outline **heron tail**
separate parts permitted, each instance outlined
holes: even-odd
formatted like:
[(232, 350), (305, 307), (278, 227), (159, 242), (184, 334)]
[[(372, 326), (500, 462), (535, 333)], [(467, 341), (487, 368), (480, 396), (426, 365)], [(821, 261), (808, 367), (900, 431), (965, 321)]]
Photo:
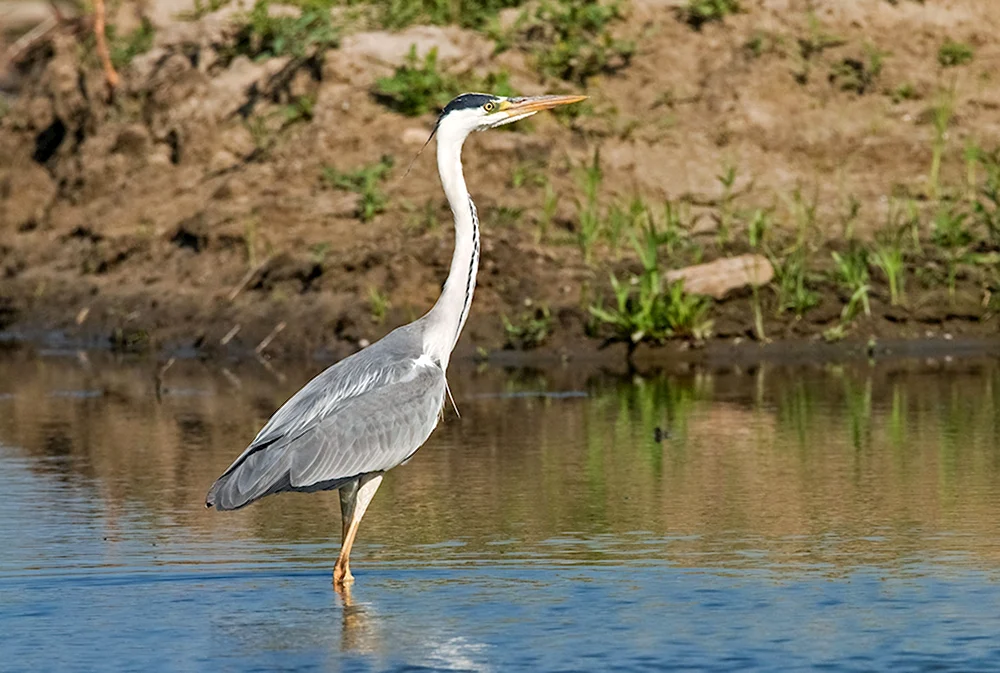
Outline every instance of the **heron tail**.
[(224, 511), (240, 509), (268, 495), (283, 491), (291, 490), (289, 467), (283, 452), (267, 445), (250, 449), (228, 469), (210, 488), (205, 501), (206, 507)]

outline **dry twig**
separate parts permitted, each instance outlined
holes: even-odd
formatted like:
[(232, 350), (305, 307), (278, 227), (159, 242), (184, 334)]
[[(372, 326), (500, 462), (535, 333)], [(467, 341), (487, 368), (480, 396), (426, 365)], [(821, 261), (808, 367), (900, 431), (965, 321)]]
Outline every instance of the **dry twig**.
[(94, 0), (94, 30), (96, 41), (96, 49), (104, 70), (107, 83), (109, 87), (112, 91), (118, 88), (121, 80), (112, 63), (106, 39), (105, 5), (104, 0)]
[(268, 346), (286, 326), (285, 322), (281, 320), (275, 327), (258, 345), (255, 349), (255, 355), (256, 353), (259, 357)]

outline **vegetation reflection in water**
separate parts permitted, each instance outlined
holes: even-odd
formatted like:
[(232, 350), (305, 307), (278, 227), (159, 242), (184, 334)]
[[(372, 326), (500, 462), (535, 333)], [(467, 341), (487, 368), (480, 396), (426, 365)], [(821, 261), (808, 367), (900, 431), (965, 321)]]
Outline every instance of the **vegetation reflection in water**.
[[(995, 515), (1000, 499), (1000, 419), (997, 394), (1000, 366), (988, 361), (963, 365), (817, 368), (806, 371), (763, 366), (751, 373), (723, 372), (652, 377), (579, 374), (573, 367), (543, 372), (456, 369), (452, 385), (462, 418), (446, 409), (446, 421), (412, 462), (390, 473), (366, 520), (357, 552), (360, 567), (526, 563), (669, 563), (684, 567), (765, 568), (777, 572), (816, 570), (838, 574), (851, 567), (946, 559), (993, 569), (1000, 558), (1000, 537)], [(0, 444), (48, 477), (88, 489), (101, 503), (112, 531), (116, 513), (141, 511), (166, 544), (163, 563), (222, 562), (332, 564), (338, 542), (339, 511), (335, 495), (285, 495), (228, 516), (203, 511), (203, 496), (212, 479), (274, 409), (312, 373), (286, 370), (281, 381), (249, 364), (232, 368), (180, 361), (166, 373), (161, 398), (157, 400), (153, 364), (32, 357), (16, 351), (3, 357), (0, 384)], [(169, 541), (181, 533), (198, 548), (194, 559), (188, 546), (171, 555)]]

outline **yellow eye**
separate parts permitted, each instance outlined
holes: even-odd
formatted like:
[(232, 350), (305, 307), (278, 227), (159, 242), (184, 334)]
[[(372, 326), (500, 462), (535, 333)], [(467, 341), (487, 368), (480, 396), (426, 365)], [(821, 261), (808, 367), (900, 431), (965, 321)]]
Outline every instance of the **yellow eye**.
[(486, 103), (483, 107), (486, 112), (490, 113), (494, 112), (497, 108), (497, 104), (491, 101)]

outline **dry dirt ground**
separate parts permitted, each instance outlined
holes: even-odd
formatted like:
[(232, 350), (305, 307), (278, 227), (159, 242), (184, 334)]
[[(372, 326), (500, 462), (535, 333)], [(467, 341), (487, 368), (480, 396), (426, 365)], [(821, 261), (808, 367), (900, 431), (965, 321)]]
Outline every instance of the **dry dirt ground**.
[[(398, 33), (355, 33), (317, 58), (224, 61), (227, 11), (192, 22), (176, 19), (177, 2), (121, 9), (114, 19), (126, 26), (144, 11), (156, 28), (154, 47), (122, 69), (123, 86), (112, 99), (79, 31), (59, 29), (16, 66), (7, 65), (11, 90), (0, 119), (0, 327), (27, 335), (55, 328), (75, 339), (111, 341), (120, 347), (204, 348), (252, 349), (284, 323), (265, 350), (273, 355), (347, 351), (420, 314), (432, 304), (448, 269), (452, 243), (450, 220), (429, 149), (403, 174), (429, 133), (435, 117), (408, 118), (386, 109), (371, 94), (377, 78), (391, 74), (414, 42), (422, 52), (436, 44), (445, 70), (458, 74), (506, 69), (522, 94), (574, 88), (539, 76), (529, 55), (514, 49), (497, 55), (483, 34), (454, 27), (414, 27)], [(607, 288), (608, 272), (636, 266), (627, 244), (618, 252), (601, 242), (588, 265), (576, 241), (582, 169), (599, 150), (602, 204), (639, 195), (650, 203), (684, 199), (696, 213), (710, 211), (722, 193), (718, 176), (733, 165), (740, 208), (772, 207), (777, 226), (795, 232), (796, 192), (816, 204), (816, 236), (835, 245), (854, 201), (852, 227), (862, 239), (887, 221), (891, 194), (925, 195), (934, 135), (929, 110), (942, 89), (955, 88), (942, 182), (962, 183), (966, 168), (961, 151), (972, 141), (985, 148), (1000, 147), (1000, 17), (994, 0), (746, 1), (743, 12), (696, 30), (677, 18), (683, 2), (632, 0), (616, 31), (636, 40), (637, 50), (627, 68), (589, 80), (590, 112), (571, 120), (537, 116), (525, 130), (476, 135), (465, 146), (466, 176), (483, 218), (483, 258), (477, 294), (461, 350), (502, 348), (506, 338), (500, 315), (518, 316), (529, 304), (550, 307), (553, 319), (545, 350), (594, 350), (601, 340), (586, 337), (589, 304)], [(922, 338), (932, 333), (991, 337), (998, 331), (981, 278), (959, 278), (956, 293), (911, 282), (908, 306), (890, 306), (883, 287), (873, 289), (872, 316), (853, 323), (850, 338)], [(378, 161), (385, 154), (396, 159), (384, 186), (388, 207), (367, 223), (357, 217), (358, 196), (323, 184), (324, 166), (346, 171)], [(798, 319), (774, 310), (771, 289), (763, 288), (764, 322), (769, 339), (814, 339), (838, 320), (846, 298), (835, 290), (823, 291), (819, 305)], [(749, 292), (738, 292), (713, 308), (715, 339), (747, 339), (755, 336)], [(846, 59), (866, 66), (879, 53), (882, 71), (864, 92), (844, 90), (831, 71)], [(963, 67), (942, 69), (937, 52), (947, 38), (972, 46), (976, 57)], [(541, 179), (515, 180), (515, 174), (545, 177), (558, 199), (550, 231), (542, 241), (537, 233), (546, 194)], [(288, 107), (302, 96), (315, 100), (310, 119), (293, 119)], [(704, 237), (708, 258), (713, 254), (711, 218), (701, 217), (691, 235)], [(382, 321), (373, 293), (389, 300)]]

